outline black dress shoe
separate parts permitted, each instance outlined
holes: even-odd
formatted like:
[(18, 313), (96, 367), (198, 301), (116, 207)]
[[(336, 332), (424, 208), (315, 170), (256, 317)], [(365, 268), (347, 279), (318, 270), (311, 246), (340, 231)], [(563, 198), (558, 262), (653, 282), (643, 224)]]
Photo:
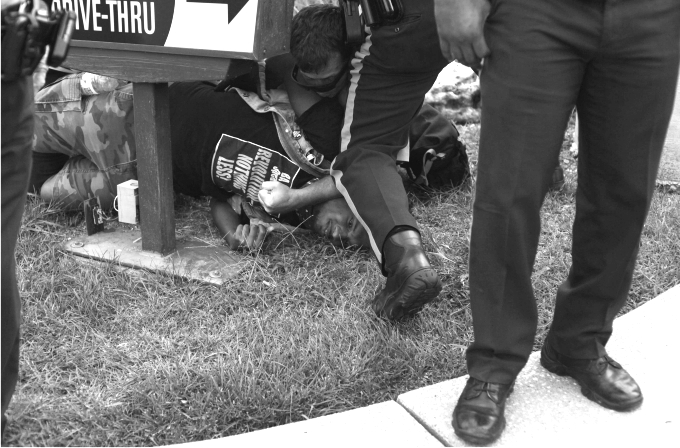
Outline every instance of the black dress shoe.
[(540, 364), (552, 373), (562, 376), (569, 376), (575, 379), (581, 387), (583, 395), (606, 408), (618, 411), (630, 411), (640, 406), (643, 400), (641, 390), (635, 381), (622, 366), (607, 355), (596, 359), (588, 359), (584, 360), (568, 358), (555, 351), (548, 343), (544, 343), (541, 353)]
[(406, 230), (393, 235), (384, 243), (383, 252), (387, 277), (385, 286), (374, 298), (372, 307), (378, 316), (385, 317), (390, 320), (397, 320), (403, 317), (417, 313), (428, 303), (436, 298), (442, 289), (442, 285), (437, 273), (430, 265), (423, 249), (419, 233), (413, 230)]
[(558, 164), (553, 173), (552, 182), (549, 188), (552, 191), (559, 191), (564, 187), (565, 183), (564, 171), (562, 167)]
[(506, 400), (512, 391), (515, 383), (503, 384), (484, 382), (471, 377), (470, 376), (453, 412), (452, 425), (456, 434), (466, 442), (477, 445), (487, 445), (499, 438), (506, 425), (504, 414)]

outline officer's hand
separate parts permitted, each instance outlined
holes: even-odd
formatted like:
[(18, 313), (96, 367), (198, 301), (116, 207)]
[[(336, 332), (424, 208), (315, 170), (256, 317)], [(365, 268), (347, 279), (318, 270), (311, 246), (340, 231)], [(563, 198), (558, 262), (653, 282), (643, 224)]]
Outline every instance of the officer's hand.
[(271, 214), (276, 214), (288, 212), (293, 210), (296, 208), (294, 202), (294, 190), (277, 181), (264, 181), (258, 194), (259, 200), (265, 210)]
[(483, 31), (485, 22), (490, 10), (490, 0), (435, 0), (435, 14), (441, 49), (444, 57), (451, 61), (456, 60), (474, 69), (479, 69), (481, 65), (481, 60), (488, 55), (490, 51), (485, 41)]
[(266, 237), (270, 230), (270, 228), (262, 224), (252, 225), (245, 224), (247, 225), (239, 224), (234, 232), (234, 236), (229, 243), (231, 248), (235, 250), (241, 248), (245, 248), (252, 251), (258, 250), (262, 245)]

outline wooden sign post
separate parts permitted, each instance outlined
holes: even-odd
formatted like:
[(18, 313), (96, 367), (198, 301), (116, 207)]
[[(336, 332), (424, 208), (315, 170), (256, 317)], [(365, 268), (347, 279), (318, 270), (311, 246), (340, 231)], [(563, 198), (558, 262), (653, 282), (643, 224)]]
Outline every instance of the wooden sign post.
[(52, 9), (68, 9), (76, 12), (77, 20), (71, 48), (64, 66), (133, 82), (142, 249), (166, 255), (176, 250), (175, 236), (168, 92), (168, 82), (195, 80), (222, 80), (228, 72), (246, 71), (253, 62), (287, 52), (294, 0), (51, 0)]

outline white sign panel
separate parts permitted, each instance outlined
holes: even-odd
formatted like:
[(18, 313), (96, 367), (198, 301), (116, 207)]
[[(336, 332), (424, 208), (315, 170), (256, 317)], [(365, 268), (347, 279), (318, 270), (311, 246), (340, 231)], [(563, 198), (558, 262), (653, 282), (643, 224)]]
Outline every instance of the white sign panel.
[(178, 48), (240, 52), (253, 52), (258, 0), (164, 0), (142, 1), (120, 0), (51, 0), (52, 9), (68, 9), (74, 11), (77, 16), (76, 27), (73, 38), (77, 40), (147, 45)]

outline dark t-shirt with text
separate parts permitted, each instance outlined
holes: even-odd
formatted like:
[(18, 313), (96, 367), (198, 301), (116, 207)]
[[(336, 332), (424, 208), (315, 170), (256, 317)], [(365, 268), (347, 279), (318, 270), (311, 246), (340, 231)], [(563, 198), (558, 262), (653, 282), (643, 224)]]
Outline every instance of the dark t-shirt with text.
[[(264, 180), (277, 180), (293, 188), (299, 188), (313, 177), (299, 168), (288, 158), (280, 143), (272, 113), (256, 113), (240, 97), (236, 91), (217, 92), (213, 84), (205, 82), (179, 82), (171, 85), (169, 89), (174, 188), (177, 192), (196, 197), (206, 195), (223, 201), (234, 194), (242, 194), (252, 201), (257, 201), (257, 191)], [(339, 151), (341, 130), (344, 110), (331, 101), (321, 101), (304, 113), (297, 121), (313, 147), (331, 160)]]

